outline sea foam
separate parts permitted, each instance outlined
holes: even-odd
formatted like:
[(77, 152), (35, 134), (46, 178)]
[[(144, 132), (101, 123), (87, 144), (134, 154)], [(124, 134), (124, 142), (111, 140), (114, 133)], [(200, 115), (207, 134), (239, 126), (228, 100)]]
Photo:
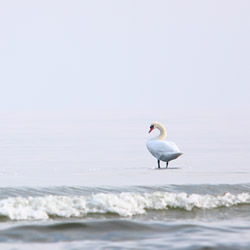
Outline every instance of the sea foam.
[(100, 193), (84, 196), (64, 196), (52, 195), (36, 197), (12, 197), (0, 200), (0, 216), (5, 216), (12, 220), (46, 220), (54, 216), (66, 218), (73, 217), (83, 217), (89, 214), (103, 214), (112, 213), (124, 217), (142, 214), (146, 213), (147, 209), (156, 210), (162, 210), (178, 208), (190, 211), (195, 208), (202, 209), (211, 209), (221, 207), (228, 207), (243, 204), (250, 204), (250, 193), (242, 193), (238, 194), (226, 193), (222, 195), (207, 195), (180, 193), (163, 192), (145, 193), (122, 192), (118, 194), (110, 193)]

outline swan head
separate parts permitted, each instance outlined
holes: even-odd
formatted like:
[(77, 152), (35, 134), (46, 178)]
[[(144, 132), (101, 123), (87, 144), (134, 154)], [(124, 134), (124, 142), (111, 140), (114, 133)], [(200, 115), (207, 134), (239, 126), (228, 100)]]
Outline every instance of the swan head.
[(149, 133), (156, 128), (160, 129), (164, 126), (162, 125), (161, 124), (157, 122), (153, 122), (150, 126), (150, 129), (148, 133)]

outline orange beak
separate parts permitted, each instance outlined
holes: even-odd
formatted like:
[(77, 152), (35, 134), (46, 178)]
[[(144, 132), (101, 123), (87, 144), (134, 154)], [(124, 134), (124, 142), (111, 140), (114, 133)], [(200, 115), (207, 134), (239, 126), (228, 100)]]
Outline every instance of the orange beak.
[(150, 129), (148, 133), (150, 133), (154, 128), (153, 127), (151, 128)]

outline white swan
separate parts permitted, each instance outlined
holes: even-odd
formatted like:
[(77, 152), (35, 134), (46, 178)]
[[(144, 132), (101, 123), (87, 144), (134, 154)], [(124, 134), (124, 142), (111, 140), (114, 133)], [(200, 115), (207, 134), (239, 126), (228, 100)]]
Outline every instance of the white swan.
[(153, 122), (150, 127), (149, 134), (153, 129), (157, 129), (156, 128), (160, 130), (160, 134), (156, 137), (150, 138), (147, 142), (146, 146), (149, 151), (158, 161), (158, 168), (160, 168), (160, 161), (162, 161), (166, 162), (166, 169), (168, 166), (168, 162), (177, 158), (181, 155), (183, 154), (178, 148), (175, 143), (168, 141), (164, 141), (164, 140), (166, 136), (166, 131), (163, 125), (157, 122)]

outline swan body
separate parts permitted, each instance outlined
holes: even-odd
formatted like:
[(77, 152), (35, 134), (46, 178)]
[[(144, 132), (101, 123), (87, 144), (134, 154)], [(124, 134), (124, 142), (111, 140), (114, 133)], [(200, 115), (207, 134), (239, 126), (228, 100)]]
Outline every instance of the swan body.
[(150, 127), (149, 134), (153, 129), (157, 129), (161, 130), (159, 136), (151, 138), (148, 140), (146, 146), (149, 151), (158, 161), (158, 168), (160, 168), (160, 161), (162, 161), (166, 162), (166, 167), (168, 167), (168, 162), (177, 158), (182, 154), (175, 143), (173, 142), (168, 141), (164, 141), (164, 140), (166, 136), (166, 131), (163, 125), (157, 122), (153, 122)]

